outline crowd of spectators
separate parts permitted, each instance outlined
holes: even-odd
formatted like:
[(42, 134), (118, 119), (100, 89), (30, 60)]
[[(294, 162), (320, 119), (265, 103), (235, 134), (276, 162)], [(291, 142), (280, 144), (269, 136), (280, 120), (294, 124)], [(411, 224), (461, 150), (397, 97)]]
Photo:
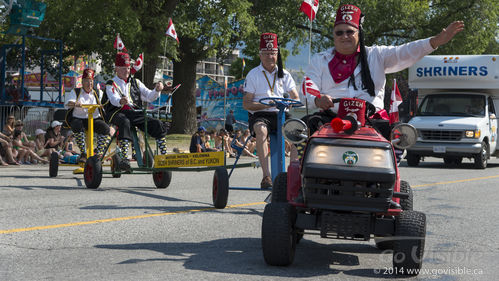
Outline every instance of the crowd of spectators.
[[(219, 151), (224, 150), (227, 157), (235, 158), (239, 150), (241, 151), (241, 155), (254, 158), (257, 158), (256, 153), (256, 140), (254, 136), (252, 136), (249, 129), (241, 130), (240, 129), (234, 130), (232, 134), (223, 128), (218, 131), (212, 130), (208, 131), (202, 126), (198, 128), (196, 133), (192, 135), (189, 151), (192, 153), (197, 152)], [(286, 140), (286, 156), (289, 157), (290, 149), (290, 144)]]
[(47, 164), (50, 156), (53, 151), (63, 151), (63, 143), (64, 137), (60, 135), (61, 123), (57, 121), (52, 122), (50, 127), (45, 131), (40, 128), (36, 130), (32, 141), (28, 136), (24, 130), (24, 123), (20, 120), (16, 120), (14, 115), (9, 115), (3, 127), (3, 130), (0, 134), (0, 166), (18, 165)]

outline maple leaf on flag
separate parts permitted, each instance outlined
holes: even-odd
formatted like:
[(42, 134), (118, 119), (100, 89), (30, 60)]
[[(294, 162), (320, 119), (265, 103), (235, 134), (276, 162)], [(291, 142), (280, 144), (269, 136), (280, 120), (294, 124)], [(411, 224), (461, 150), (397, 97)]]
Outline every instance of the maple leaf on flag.
[(118, 33), (115, 39), (113, 47), (119, 51), (128, 52), (125, 46)]
[(391, 93), (390, 110), (389, 116), (390, 124), (394, 123), (399, 121), (399, 112), (398, 107), (403, 101), (395, 79), (394, 78), (394, 83), (393, 88)]
[(176, 32), (171, 18), (169, 19), (169, 23), (165, 34), (172, 37), (173, 38), (179, 43), (179, 40)]
[(131, 70), (131, 74), (133, 75), (141, 69), (143, 65), (143, 53), (141, 53), (133, 65)]
[(321, 97), (319, 88), (318, 87), (309, 77), (305, 76), (302, 85), (302, 91), (304, 95), (309, 94), (315, 96), (319, 98)]
[(301, 11), (307, 15), (311, 22), (312, 21), (315, 19), (316, 14), (318, 10), (319, 4), (319, 0), (304, 0), (301, 5), (300, 7), (300, 11)]

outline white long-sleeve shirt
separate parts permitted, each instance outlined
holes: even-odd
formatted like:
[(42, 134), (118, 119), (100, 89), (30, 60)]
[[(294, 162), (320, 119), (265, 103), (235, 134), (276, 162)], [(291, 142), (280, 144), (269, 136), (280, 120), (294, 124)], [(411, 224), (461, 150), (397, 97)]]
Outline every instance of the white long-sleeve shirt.
[[(362, 89), (361, 67), (359, 63), (354, 71), (354, 76), (357, 89), (356, 91), (353, 86), (348, 87), (349, 78), (339, 83), (335, 83), (329, 70), (328, 63), (334, 58), (334, 48), (331, 48), (314, 56), (306, 70), (305, 75), (315, 82), (320, 91), (321, 95), (328, 95), (334, 98), (359, 98), (371, 102), (378, 110), (384, 108), (384, 96), (386, 80), (385, 74), (397, 72), (405, 69), (411, 66), (425, 56), (434, 51), (430, 43), (430, 38), (410, 42), (399, 46), (378, 46), (366, 47), (367, 59), (372, 79), (373, 79), (375, 96), (370, 96), (367, 91)], [(315, 109), (315, 96), (307, 95), (309, 108)], [(332, 109), (337, 112), (337, 105)]]
[[(128, 98), (129, 104), (133, 105), (133, 101), (130, 95), (130, 90), (131, 84), (129, 81), (128, 83), (116, 76), (112, 79), (118, 87), (119, 91), (114, 89), (113, 85), (106, 85), (106, 91), (109, 100), (111, 104), (117, 107), (121, 107), (120, 101), (121, 97), (121, 93)], [(141, 81), (137, 79), (136, 81), (140, 91), (142, 101), (148, 102), (152, 102), (158, 98), (161, 92), (157, 92), (155, 89), (151, 90), (146, 87)], [(143, 105), (135, 105), (140, 107)]]
[[(79, 97), (77, 96), (74, 88), (67, 96), (65, 102), (65, 108), (67, 109), (69, 108), (68, 103), (72, 101), (72, 102), (76, 102), (78, 98), (78, 100), (82, 105), (87, 104), (99, 104), (95, 97), (92, 91), (88, 93), (81, 87)], [(84, 119), (88, 119), (88, 108), (74, 107), (73, 113), (73, 117)], [(93, 114), (93, 118), (99, 118), (100, 114), (99, 110), (95, 110)], [(96, 90), (98, 95), (100, 101), (103, 94), (101, 90)]]

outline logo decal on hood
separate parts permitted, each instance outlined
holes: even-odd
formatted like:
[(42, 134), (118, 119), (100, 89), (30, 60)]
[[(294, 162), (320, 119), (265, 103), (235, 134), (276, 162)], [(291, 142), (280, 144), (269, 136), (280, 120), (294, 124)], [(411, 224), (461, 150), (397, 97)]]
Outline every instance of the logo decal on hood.
[(356, 152), (351, 151), (347, 151), (345, 152), (344, 152), (342, 157), (345, 164), (350, 165), (354, 165), (358, 162), (359, 158), (359, 157)]

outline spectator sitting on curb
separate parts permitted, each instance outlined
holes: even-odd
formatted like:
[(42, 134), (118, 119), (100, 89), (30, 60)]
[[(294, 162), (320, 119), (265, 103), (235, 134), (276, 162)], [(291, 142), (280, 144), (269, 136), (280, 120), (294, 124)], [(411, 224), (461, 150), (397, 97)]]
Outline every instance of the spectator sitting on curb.
[(7, 118), (5, 125), (4, 124), (3, 134), (7, 136), (12, 136), (13, 134), (15, 121), (15, 117), (13, 115), (9, 115)]
[(22, 131), (17, 129), (14, 130), (13, 141), (13, 145), (19, 152), (18, 160), (23, 164), (29, 165), (33, 163), (29, 161), (30, 159), (34, 162), (35, 160), (43, 163), (46, 164), (48, 163), (48, 160), (44, 159), (39, 156), (29, 147), (23, 145), (22, 140)]
[(45, 144), (45, 137), (46, 131), (45, 131), (41, 129), (36, 129), (35, 132), (35, 141), (34, 139), (35, 145), (35, 150), (38, 156), (42, 157), (46, 157), (46, 158), (50, 157), (50, 150), (44, 148)]
[[(45, 135), (46, 142), (44, 147), (49, 150), (49, 154), (50, 154), (55, 151), (56, 152), (60, 153), (62, 150), (62, 146), (64, 139), (64, 137), (61, 133), (62, 123), (56, 120), (54, 120), (51, 124), (51, 125), (47, 130), (46, 134)], [(58, 156), (61, 157), (61, 155)]]
[(12, 136), (8, 136), (2, 133), (0, 133), (0, 154), (7, 162), (6, 164), (13, 165), (17, 165), (21, 164), (19, 163), (15, 160), (15, 156), (13, 154), (12, 140)]

